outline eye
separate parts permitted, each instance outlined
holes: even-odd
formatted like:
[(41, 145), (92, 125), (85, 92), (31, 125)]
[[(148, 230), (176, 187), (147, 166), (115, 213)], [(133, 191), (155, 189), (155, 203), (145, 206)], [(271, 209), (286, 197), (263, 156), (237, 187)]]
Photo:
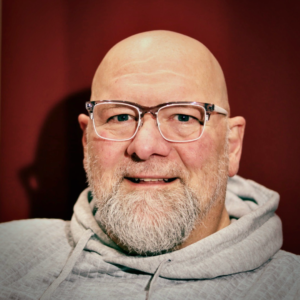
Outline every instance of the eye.
[(128, 114), (119, 114), (121, 115), (116, 115), (111, 117), (106, 121), (108, 122), (112, 121), (115, 122), (123, 122), (131, 120), (135, 119), (134, 118), (134, 117)]
[(123, 121), (128, 121), (129, 119), (129, 115), (127, 114), (122, 114), (117, 116), (116, 116), (118, 121), (122, 122)]
[(191, 116), (182, 114), (177, 114), (179, 115), (175, 116), (175, 120), (176, 119), (181, 122), (187, 122), (191, 119), (189, 118), (193, 118)]

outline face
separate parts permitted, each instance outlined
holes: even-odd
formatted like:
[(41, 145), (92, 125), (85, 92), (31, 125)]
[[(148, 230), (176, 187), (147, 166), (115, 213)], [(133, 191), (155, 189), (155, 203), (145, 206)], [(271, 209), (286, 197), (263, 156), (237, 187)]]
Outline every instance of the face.
[[(218, 207), (223, 205), (225, 194), (228, 170), (228, 161), (226, 135), (227, 131), (226, 117), (216, 114), (206, 123), (206, 127), (200, 140), (187, 143), (172, 143), (163, 139), (158, 130), (155, 118), (147, 113), (143, 119), (143, 124), (133, 140), (120, 142), (102, 140), (96, 134), (90, 121), (87, 129), (86, 168), (90, 185), (96, 199), (97, 207), (96, 219), (105, 232), (126, 251), (139, 254), (156, 254), (176, 249), (188, 239), (192, 232), (206, 226), (205, 220), (212, 210), (220, 210)], [(100, 82), (99, 92), (93, 95), (92, 100), (126, 100), (146, 106), (151, 106), (170, 101), (191, 101), (214, 102), (208, 98), (209, 93), (184, 69), (179, 69), (170, 60), (153, 67), (156, 62), (146, 61), (136, 61), (122, 65), (107, 76), (104, 83)]]

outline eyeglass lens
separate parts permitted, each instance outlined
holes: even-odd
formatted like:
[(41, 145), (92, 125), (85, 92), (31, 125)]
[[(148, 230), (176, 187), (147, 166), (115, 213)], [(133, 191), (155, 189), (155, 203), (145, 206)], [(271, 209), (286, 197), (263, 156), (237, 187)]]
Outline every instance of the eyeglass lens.
[[(188, 105), (172, 105), (170, 106), (162, 107), (158, 112), (158, 122), (161, 133), (165, 139), (176, 141), (183, 141), (197, 139), (201, 134), (204, 128), (205, 118), (205, 112), (204, 107)], [(125, 104), (100, 103), (95, 106), (93, 115), (95, 130), (100, 137), (116, 140), (130, 139), (136, 132), (139, 120), (139, 113), (136, 107)]]

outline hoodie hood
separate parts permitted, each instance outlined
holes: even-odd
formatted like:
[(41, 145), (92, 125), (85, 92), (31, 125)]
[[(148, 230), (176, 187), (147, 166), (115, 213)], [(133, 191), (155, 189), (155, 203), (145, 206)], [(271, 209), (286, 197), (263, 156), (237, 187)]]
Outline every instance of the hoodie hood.
[(219, 231), (187, 247), (173, 252), (150, 257), (128, 256), (101, 230), (94, 217), (93, 212), (94, 205), (89, 188), (83, 191), (74, 207), (74, 212), (71, 222), (71, 236), (75, 245), (79, 244), (81, 239), (87, 239), (84, 249), (98, 253), (106, 262), (154, 275), (159, 269), (159, 276), (171, 279), (205, 279), (247, 271), (258, 268), (267, 261), (282, 247), (282, 234), (281, 221), (275, 213), (279, 202), (279, 194), (250, 180), (246, 180), (238, 176), (228, 179), (225, 205), (231, 219), (231, 224)]

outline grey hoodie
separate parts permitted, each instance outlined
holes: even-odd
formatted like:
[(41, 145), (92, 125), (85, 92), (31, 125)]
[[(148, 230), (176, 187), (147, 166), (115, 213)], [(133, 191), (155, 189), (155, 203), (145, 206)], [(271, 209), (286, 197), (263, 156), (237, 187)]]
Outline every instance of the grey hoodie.
[(71, 221), (39, 219), (6, 223), (0, 226), (0, 299), (160, 299), (300, 299), (300, 257), (280, 250), (282, 243), (281, 221), (275, 214), (279, 200), (278, 194), (252, 181), (236, 176), (229, 180), (226, 198), (226, 207), (231, 218), (231, 225), (183, 249), (166, 254), (149, 257), (127, 256), (118, 247), (99, 227), (92, 213), (94, 205), (88, 189), (83, 191), (74, 207), (74, 213)]

